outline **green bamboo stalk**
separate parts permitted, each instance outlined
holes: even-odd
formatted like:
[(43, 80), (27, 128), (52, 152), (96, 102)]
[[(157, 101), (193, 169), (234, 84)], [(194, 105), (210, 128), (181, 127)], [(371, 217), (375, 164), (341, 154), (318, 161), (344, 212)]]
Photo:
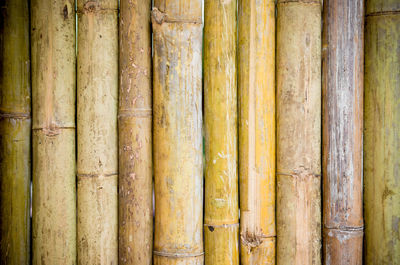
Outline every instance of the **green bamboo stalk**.
[(2, 0), (0, 4), (1, 13), (0, 20), (0, 264), (14, 265), (29, 264), (30, 258), (30, 219), (29, 215), (30, 189), (30, 143), (31, 113), (30, 100), (31, 96), (30, 85), (29, 34), (29, 19), (28, 0)]

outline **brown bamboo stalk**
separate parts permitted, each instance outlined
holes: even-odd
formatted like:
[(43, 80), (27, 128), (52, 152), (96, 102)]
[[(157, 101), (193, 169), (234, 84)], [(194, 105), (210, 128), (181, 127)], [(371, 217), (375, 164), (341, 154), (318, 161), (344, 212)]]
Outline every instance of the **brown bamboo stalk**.
[(152, 15), (154, 46), (153, 71), (153, 121), (155, 196), (155, 227), (154, 250), (154, 265), (187, 264), (203, 264), (203, 206), (202, 133), (202, 25), (201, 17), (202, 0), (156, 0)]
[(118, 196), (117, 192), (118, 166), (117, 112), (118, 104), (118, 0), (99, 0), (95, 1), (83, 0), (78, 0), (78, 50), (77, 109), (78, 139), (77, 143), (78, 159), (77, 170), (78, 192), (78, 234), (78, 264), (118, 264)]
[(32, 54), (32, 99), (33, 121), (32, 127), (33, 133), (33, 199), (32, 214), (33, 230), (33, 264), (76, 264), (76, 185), (75, 178), (76, 170), (75, 147), (75, 89), (76, 85), (75, 34), (75, 1), (49, 0), (32, 0), (31, 4), (32, 20), (31, 24)]
[(362, 146), (363, 102), (363, 67), (364, 21), (364, 5), (363, 0), (342, 0), (338, 1), (326, 0), (324, 4), (323, 51), (323, 170), (324, 174), (323, 189), (323, 201), (324, 223), (323, 232), (324, 238), (323, 242), (324, 264), (362, 264), (363, 223), (362, 202)]
[(152, 153), (151, 116), (152, 112), (151, 105), (151, 47), (150, 16), (151, 0), (121, 0), (120, 5), (120, 41), (119, 56), (120, 72), (119, 105), (119, 234), (119, 264), (127, 264), (148, 265), (152, 264), (153, 213), (152, 196)]
[(0, 4), (1, 11), (0, 22), (0, 264), (17, 265), (30, 263), (30, 218), (29, 214), (30, 198), (30, 167), (31, 163), (30, 152), (31, 107), (30, 102), (31, 97), (30, 84), (29, 29), (29, 12), (27, 0), (3, 0)]
[(278, 264), (298, 265), (321, 264), (321, 190), (320, 186), (321, 170), (321, 0), (278, 0), (277, 37), (277, 233), (278, 237), (277, 246), (277, 260)]

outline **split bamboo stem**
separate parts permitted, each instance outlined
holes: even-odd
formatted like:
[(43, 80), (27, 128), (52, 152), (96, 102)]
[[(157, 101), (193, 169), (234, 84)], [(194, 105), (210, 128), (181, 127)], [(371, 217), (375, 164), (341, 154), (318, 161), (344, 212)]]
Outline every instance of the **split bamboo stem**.
[(239, 5), (239, 35), (238, 50), (239, 72), (238, 78), (239, 98), (239, 162), (240, 184), (240, 210), (241, 264), (275, 264), (275, 249), (276, 241), (275, 218), (275, 1), (271, 0), (266, 1), (256, 0), (240, 0)]
[(153, 225), (152, 182), (152, 140), (151, 129), (152, 125), (151, 72), (151, 47), (150, 16), (151, 0), (122, 0), (120, 8), (120, 39), (119, 60), (120, 66), (119, 111), (118, 117), (119, 127), (119, 264), (152, 265)]
[(369, 0), (366, 5), (365, 78), (365, 126), (364, 163), (365, 195), (364, 202), (366, 230), (365, 235), (365, 264), (400, 264), (400, 174), (399, 170), (400, 152), (400, 31), (400, 1), (394, 0)]
[(30, 147), (31, 111), (30, 100), (31, 96), (30, 85), (29, 30), (29, 12), (27, 0), (2, 0), (1, 5), (0, 28), (0, 217), (0, 263), (11, 265), (29, 264), (30, 258), (30, 218), (29, 214), (30, 196)]
[(118, 105), (118, 0), (100, 0), (94, 1), (78, 0), (78, 45), (77, 112), (78, 134), (77, 148), (78, 154), (77, 177), (78, 185), (78, 234), (78, 264), (118, 264), (118, 196), (117, 192), (118, 166), (117, 113)]
[(362, 147), (363, 105), (363, 85), (364, 5), (363, 0), (343, 0), (337, 1), (329, 0), (324, 2), (323, 53), (323, 170), (324, 174), (323, 189), (323, 199), (324, 223), (323, 232), (324, 238), (323, 242), (324, 264), (362, 264), (363, 224), (362, 199)]
[(237, 143), (237, 93), (236, 70), (236, 1), (205, 0), (204, 56), (204, 76), (205, 140), (205, 156), (206, 160), (205, 177), (205, 215), (204, 219), (205, 263), (216, 265), (239, 265), (239, 244), (238, 237), (239, 229), (238, 196)]
[(33, 147), (33, 204), (32, 208), (33, 236), (33, 264), (76, 264), (76, 187), (75, 176), (76, 172), (75, 139), (75, 89), (76, 85), (75, 34), (75, 5), (74, 1), (57, 0), (53, 1), (33, 0), (31, 4), (32, 74), (32, 99), (33, 121), (32, 127)]
[(155, 0), (152, 16), (154, 46), (153, 69), (153, 121), (155, 196), (155, 218), (154, 265), (203, 264), (203, 208), (202, 119), (202, 0)]
[(321, 264), (321, 179), (321, 36), (321, 0), (278, 0), (277, 7), (278, 11), (277, 26), (277, 232), (278, 236), (277, 245), (277, 264), (303, 265), (310, 264)]

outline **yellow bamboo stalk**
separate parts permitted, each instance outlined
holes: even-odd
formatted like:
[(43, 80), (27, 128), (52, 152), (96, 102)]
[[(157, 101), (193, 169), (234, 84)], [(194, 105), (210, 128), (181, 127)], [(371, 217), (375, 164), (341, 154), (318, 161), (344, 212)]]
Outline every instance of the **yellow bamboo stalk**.
[(75, 58), (75, 5), (74, 1), (57, 0), (53, 1), (32, 0), (31, 5), (32, 74), (33, 146), (33, 236), (33, 264), (76, 264), (76, 187), (75, 176), (76, 172), (75, 145), (75, 87), (76, 83)]
[(77, 176), (78, 186), (78, 227), (78, 264), (118, 264), (118, 197), (117, 193), (118, 165), (117, 121), (118, 87), (118, 0), (100, 0), (94, 1), (78, 0), (78, 47), (77, 112), (78, 134), (77, 148), (78, 154)]
[(239, 111), (240, 115), (239, 132), (240, 208), (241, 264), (275, 264), (275, 238), (276, 234), (275, 225), (275, 4), (273, 0), (266, 1), (256, 0), (240, 0), (239, 5), (239, 40), (238, 44), (239, 68), (238, 82), (239, 94)]
[(205, 172), (205, 215), (204, 219), (205, 263), (217, 265), (239, 264), (239, 244), (238, 237), (239, 227), (238, 204), (237, 147), (237, 93), (236, 70), (236, 1), (205, 0), (204, 56), (204, 66), (205, 150), (206, 165)]
[(321, 155), (321, 0), (278, 0), (277, 7), (277, 131), (277, 258), (278, 264), (298, 265), (321, 264)]
[(365, 219), (365, 264), (400, 264), (400, 175), (399, 171), (400, 151), (400, 37), (400, 0), (368, 0), (366, 4), (365, 57), (365, 106), (364, 163), (365, 195), (364, 199)]
[(0, 263), (11, 265), (29, 264), (30, 258), (30, 220), (29, 216), (30, 188), (30, 146), (31, 112), (30, 101), (31, 97), (30, 84), (29, 33), (29, 12), (27, 0), (1, 0), (0, 34), (0, 159)]
[(201, 19), (202, 0), (156, 0), (152, 13), (154, 47), (153, 68), (153, 121), (155, 200), (155, 218), (154, 265), (203, 264), (203, 241), (202, 230), (203, 206), (202, 133), (202, 23)]
[(120, 45), (119, 54), (120, 64), (119, 123), (119, 264), (152, 265), (153, 216), (152, 193), (152, 172), (151, 97), (151, 50), (150, 17), (151, 0), (122, 0), (120, 8)]

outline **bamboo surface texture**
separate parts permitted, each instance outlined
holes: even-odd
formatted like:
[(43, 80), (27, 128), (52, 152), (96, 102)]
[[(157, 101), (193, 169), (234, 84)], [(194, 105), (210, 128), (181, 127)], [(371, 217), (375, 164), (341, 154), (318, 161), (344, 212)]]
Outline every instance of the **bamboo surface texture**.
[(77, 4), (78, 12), (78, 36), (77, 109), (78, 139), (77, 144), (78, 158), (77, 170), (78, 226), (78, 264), (118, 264), (118, 196), (117, 192), (118, 168), (117, 112), (118, 104), (118, 0), (100, 0), (94, 1), (78, 0)]
[(33, 236), (33, 264), (76, 264), (76, 187), (75, 176), (76, 172), (75, 145), (75, 89), (76, 85), (75, 34), (75, 4), (73, 0), (68, 1), (62, 0), (49, 1), (33, 0), (31, 4), (32, 76), (32, 100), (33, 122), (32, 126), (33, 148), (33, 204), (32, 208)]
[(236, 70), (236, 1), (206, 0), (205, 5), (204, 52), (204, 82), (205, 156), (206, 160), (205, 175), (205, 197), (204, 201), (205, 213), (204, 222), (205, 264), (222, 265), (239, 265), (239, 243), (238, 239), (239, 231), (237, 150), (237, 93)]
[(317, 0), (304, 0), (298, 1), (278, 0), (277, 9), (277, 142), (277, 263), (283, 265), (296, 265), (321, 264), (321, 193), (320, 189), (321, 179), (321, 2)]
[(153, 124), (155, 196), (155, 231), (153, 256), (155, 265), (202, 264), (204, 259), (203, 246), (203, 206), (202, 123), (202, 9), (202, 0), (155, 0), (152, 16), (154, 46), (153, 69)]
[(254, 0), (247, 1), (241, 0), (239, 4), (239, 30), (238, 53), (239, 71), (238, 78), (239, 100), (239, 152), (240, 194), (240, 219), (241, 264), (275, 264), (275, 249), (276, 241), (275, 218), (275, 5), (273, 0), (266, 1)]
[(30, 198), (30, 146), (31, 112), (30, 101), (31, 97), (30, 84), (29, 32), (29, 19), (28, 0), (3, 0), (0, 4), (1, 11), (0, 22), (0, 152), (0, 265), (28, 265), (30, 260), (30, 220), (29, 212)]
[(323, 189), (323, 245), (324, 263), (328, 265), (333, 264), (343, 265), (347, 264), (362, 265), (363, 224), (362, 199), (362, 135), (363, 113), (363, 73), (364, 15), (364, 0), (345, 0), (335, 1), (329, 0), (324, 2), (323, 53), (323, 170), (324, 174)]
[(120, 8), (120, 44), (119, 51), (120, 77), (119, 110), (118, 119), (119, 127), (119, 264), (152, 265), (153, 228), (152, 181), (152, 137), (151, 130), (152, 126), (151, 91), (151, 45), (150, 16), (151, 0), (134, 0), (122, 0)]
[(365, 100), (364, 169), (365, 191), (364, 203), (366, 228), (365, 233), (365, 264), (400, 264), (400, 174), (399, 170), (400, 152), (400, 31), (400, 1), (394, 0), (369, 0), (366, 5), (365, 78)]

